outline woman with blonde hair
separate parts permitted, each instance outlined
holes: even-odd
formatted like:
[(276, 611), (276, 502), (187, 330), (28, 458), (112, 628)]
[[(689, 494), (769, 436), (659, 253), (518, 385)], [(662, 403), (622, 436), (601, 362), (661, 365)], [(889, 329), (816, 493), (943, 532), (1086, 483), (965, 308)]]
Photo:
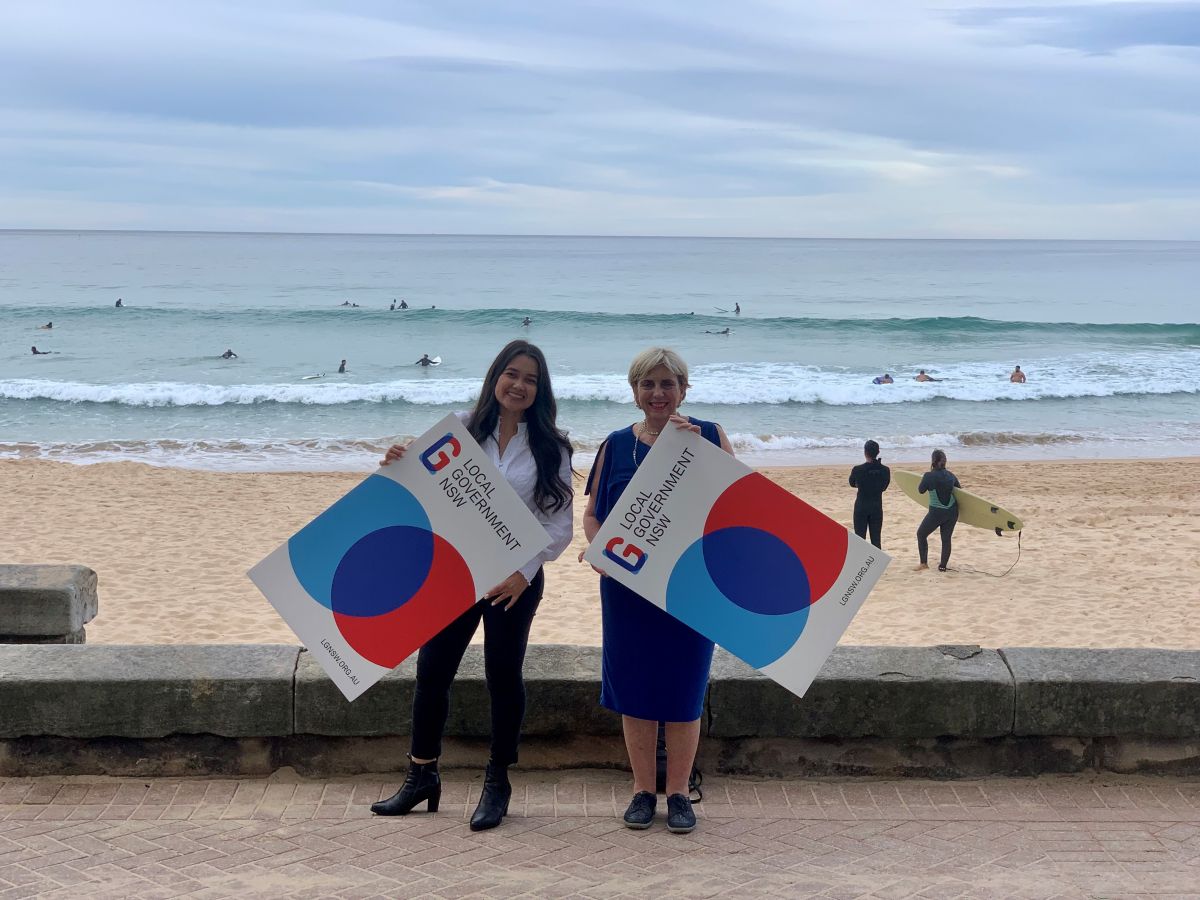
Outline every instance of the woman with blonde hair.
[[(650, 828), (656, 809), (656, 753), (658, 721), (666, 722), (668, 830), (678, 833), (690, 832), (697, 824), (688, 793), (688, 781), (697, 751), (703, 705), (714, 646), (712, 642), (644, 598), (610, 578), (602, 576), (600, 586), (602, 605), (602, 705), (622, 715), (623, 730), (634, 779), (634, 795), (624, 815), (624, 824), (633, 829)], [(674, 351), (656, 346), (637, 355), (629, 367), (628, 380), (642, 420), (610, 434), (600, 449), (589, 480), (589, 500), (583, 520), (587, 539), (592, 540), (658, 437), (668, 427), (692, 430), (732, 454), (729, 442), (719, 424), (681, 416), (678, 411), (689, 387), (688, 366)]]

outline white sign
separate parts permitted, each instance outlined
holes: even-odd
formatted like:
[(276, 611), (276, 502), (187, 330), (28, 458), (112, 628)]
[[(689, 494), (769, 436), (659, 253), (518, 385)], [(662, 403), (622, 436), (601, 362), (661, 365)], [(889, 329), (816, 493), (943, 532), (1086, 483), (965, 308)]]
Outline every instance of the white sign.
[(692, 431), (669, 427), (657, 440), (585, 553), (588, 562), (802, 697), (890, 561), (889, 556)]
[(455, 415), (449, 415), (410, 444), (404, 458), (380, 468), (247, 573), (350, 701), (359, 695), (479, 600), (485, 591), (498, 584), (548, 546), (549, 536)]

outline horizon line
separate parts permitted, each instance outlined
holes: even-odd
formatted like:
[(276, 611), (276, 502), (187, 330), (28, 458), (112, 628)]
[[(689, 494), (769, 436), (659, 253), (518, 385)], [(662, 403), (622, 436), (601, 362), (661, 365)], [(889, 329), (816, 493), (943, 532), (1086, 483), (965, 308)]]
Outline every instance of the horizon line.
[(242, 235), (316, 237), (339, 236), (421, 238), (435, 237), (456, 238), (515, 238), (691, 240), (862, 241), (939, 242), (1038, 242), (1137, 243), (1200, 243), (1200, 239), (1182, 238), (1096, 238), (1024, 237), (923, 237), (837, 236), (721, 235), (628, 234), (600, 234), (578, 233), (553, 234), (530, 232), (495, 233), (477, 232), (364, 232), (191, 229), (122, 228), (38, 228), (0, 227), (0, 233), (75, 234), (167, 234), (190, 235)]

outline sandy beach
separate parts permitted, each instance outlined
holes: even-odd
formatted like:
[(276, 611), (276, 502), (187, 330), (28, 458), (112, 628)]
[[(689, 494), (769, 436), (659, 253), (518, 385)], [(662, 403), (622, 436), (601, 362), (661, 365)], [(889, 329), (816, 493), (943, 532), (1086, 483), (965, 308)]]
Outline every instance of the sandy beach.
[[(1021, 559), (1010, 575), (998, 578), (1017, 559), (1017, 539), (959, 525), (950, 572), (916, 571), (915, 529), (923, 511), (894, 488), (885, 497), (884, 549), (896, 559), (850, 628), (846, 643), (908, 645), (968, 643), (990, 646), (1059, 646), (1200, 648), (1200, 492), (1197, 459), (968, 463), (950, 465), (965, 487), (1024, 516)], [(294, 636), (246, 577), (245, 571), (355, 484), (367, 473), (215, 473), (116, 462), (84, 466), (26, 460), (0, 462), (3, 526), (0, 530), (0, 563), (81, 563), (99, 572), (100, 614), (88, 628), (88, 641), (97, 643), (170, 643), (297, 642)], [(547, 590), (531, 638), (540, 643), (597, 644), (600, 631), (597, 577), (574, 559), (584, 544), (577, 503), (575, 545), (547, 569)], [(849, 466), (764, 469), (766, 475), (848, 526), (854, 494), (846, 482)], [(886, 460), (890, 466), (922, 471), (922, 462)]]

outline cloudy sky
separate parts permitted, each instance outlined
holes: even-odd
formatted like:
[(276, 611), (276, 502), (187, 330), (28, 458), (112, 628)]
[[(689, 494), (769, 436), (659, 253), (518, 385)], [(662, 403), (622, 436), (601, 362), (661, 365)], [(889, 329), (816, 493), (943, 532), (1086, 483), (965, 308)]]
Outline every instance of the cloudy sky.
[(6, 0), (0, 7), (0, 227), (479, 233), (1200, 239), (1200, 1), (1025, 4), (902, 0), (435, 0)]

